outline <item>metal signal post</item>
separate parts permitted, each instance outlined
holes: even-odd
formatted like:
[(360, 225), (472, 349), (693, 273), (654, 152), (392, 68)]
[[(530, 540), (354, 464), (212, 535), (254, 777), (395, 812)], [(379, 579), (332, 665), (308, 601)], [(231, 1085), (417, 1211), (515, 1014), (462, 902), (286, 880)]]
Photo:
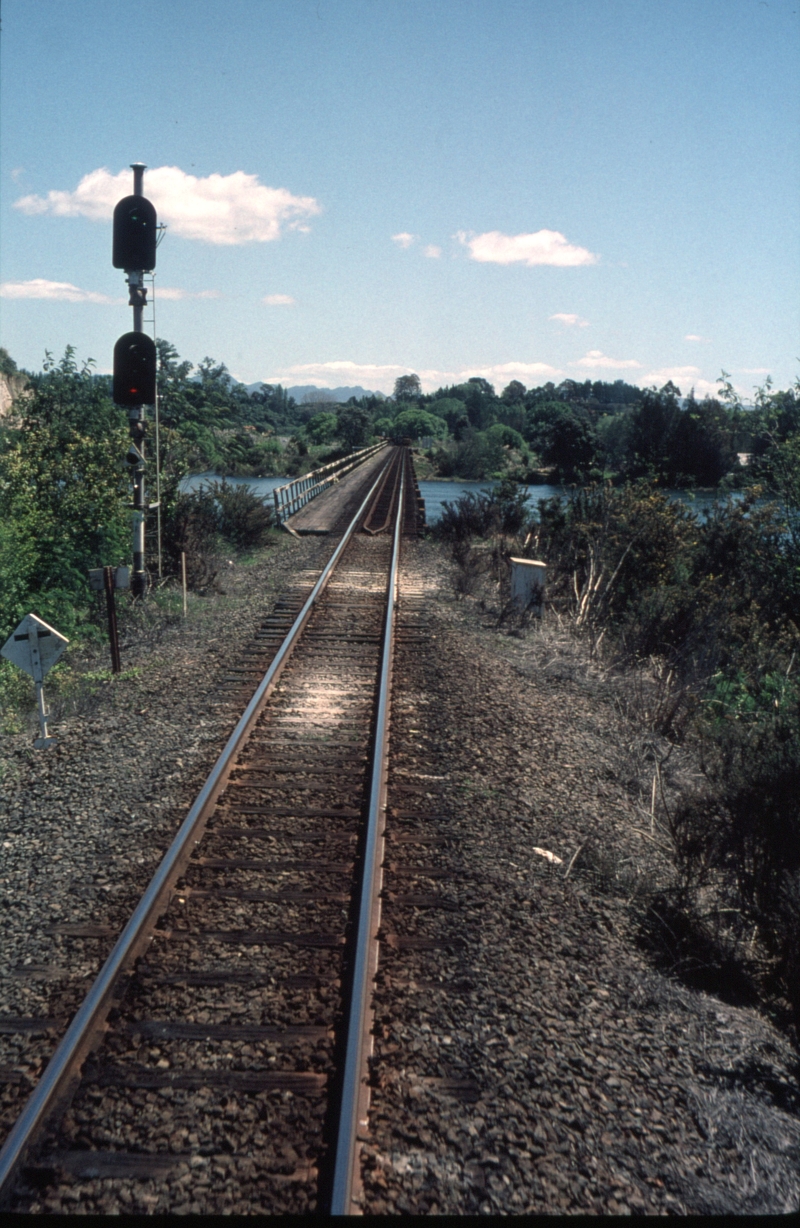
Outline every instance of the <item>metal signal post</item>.
[(145, 164), (137, 163), (131, 165), (134, 175), (133, 194), (119, 201), (114, 211), (113, 266), (125, 270), (129, 291), (129, 304), (133, 309), (133, 331), (118, 339), (114, 352), (113, 400), (119, 405), (127, 408), (132, 444), (127, 457), (133, 475), (133, 562), (130, 591), (137, 597), (143, 596), (147, 585), (145, 567), (145, 406), (155, 401), (156, 353), (154, 342), (143, 331), (143, 316), (147, 298), (143, 275), (154, 270), (156, 261), (157, 220), (154, 205), (143, 196), (143, 179)]

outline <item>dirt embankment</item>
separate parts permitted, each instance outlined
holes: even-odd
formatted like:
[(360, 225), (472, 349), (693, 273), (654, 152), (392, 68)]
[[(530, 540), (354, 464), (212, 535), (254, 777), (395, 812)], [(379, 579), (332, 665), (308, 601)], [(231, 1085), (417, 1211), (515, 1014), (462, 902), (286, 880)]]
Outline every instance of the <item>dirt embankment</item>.
[(0, 417), (7, 415), (11, 412), (14, 401), (23, 393), (27, 383), (26, 377), (20, 374), (7, 374), (0, 372)]

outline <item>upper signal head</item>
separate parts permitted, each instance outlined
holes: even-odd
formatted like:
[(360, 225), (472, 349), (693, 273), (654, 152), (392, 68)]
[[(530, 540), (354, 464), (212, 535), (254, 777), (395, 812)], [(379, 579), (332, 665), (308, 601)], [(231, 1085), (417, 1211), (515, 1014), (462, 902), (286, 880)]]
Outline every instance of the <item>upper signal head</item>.
[(155, 207), (148, 199), (139, 195), (131, 195), (120, 200), (115, 208), (113, 218), (113, 250), (112, 259), (113, 267), (129, 271), (152, 271), (156, 265), (157, 219)]

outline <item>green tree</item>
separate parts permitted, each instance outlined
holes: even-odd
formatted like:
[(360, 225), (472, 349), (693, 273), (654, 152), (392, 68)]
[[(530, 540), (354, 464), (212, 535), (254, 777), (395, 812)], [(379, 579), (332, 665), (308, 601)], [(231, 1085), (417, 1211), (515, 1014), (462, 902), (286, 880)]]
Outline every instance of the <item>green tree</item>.
[(499, 442), (502, 446), (516, 449), (527, 453), (526, 444), (521, 434), (513, 428), (504, 423), (498, 422), (491, 425), (485, 433), (486, 437), (490, 440)]
[(365, 445), (370, 435), (372, 418), (369, 411), (354, 403), (347, 403), (337, 411), (337, 434), (343, 445), (348, 451), (353, 451)]
[(565, 481), (586, 479), (595, 461), (597, 446), (596, 436), (591, 423), (585, 415), (577, 413), (561, 414), (552, 425), (547, 443), (541, 454), (545, 463), (555, 467), (561, 479)]
[(70, 635), (89, 608), (88, 568), (119, 563), (130, 557), (130, 487), (124, 459), (129, 443), (124, 416), (108, 397), (108, 381), (94, 376), (88, 363), (79, 370), (70, 346), (58, 364), (48, 355), (43, 373), (31, 377), (32, 395), (18, 403), (20, 415), (15, 425), (2, 431), (0, 444), (0, 635), (6, 635), (23, 615), (32, 610)]
[(596, 431), (599, 452), (602, 456), (605, 465), (611, 472), (621, 474), (627, 471), (630, 453), (631, 415), (629, 411), (622, 411), (617, 413), (602, 415), (597, 422)]
[(640, 403), (632, 410), (631, 431), (632, 466), (634, 475), (651, 475), (656, 479), (667, 480), (673, 467), (671, 461), (680, 411), (678, 400), (681, 391), (670, 381), (659, 391), (648, 389), (643, 392)]
[(509, 405), (523, 404), (526, 391), (525, 387), (519, 380), (512, 380), (504, 389), (501, 395), (501, 399)]
[(697, 404), (692, 393), (676, 419), (666, 476), (671, 485), (684, 485), (687, 479), (702, 486), (714, 486), (738, 464), (732, 436), (729, 413), (715, 399), (707, 398)]
[(442, 419), (446, 422), (450, 432), (456, 439), (461, 439), (469, 425), (469, 420), (465, 406), (464, 401), (455, 397), (444, 397), (433, 400), (427, 407), (430, 413)]
[(414, 401), (419, 399), (422, 394), (421, 383), (418, 375), (414, 374), (409, 374), (398, 377), (395, 382), (393, 397), (396, 402)]
[(548, 400), (529, 407), (525, 434), (544, 464), (554, 466), (562, 480), (580, 480), (587, 475), (596, 461), (598, 442), (594, 428), (586, 411), (579, 406), (564, 401)]
[(331, 442), (337, 431), (337, 415), (329, 412), (322, 412), (316, 414), (306, 425), (305, 432), (310, 441), (318, 446)]
[(392, 438), (397, 439), (407, 437), (416, 440), (426, 436), (430, 436), (439, 439), (447, 437), (447, 424), (445, 420), (422, 409), (408, 409), (399, 414), (392, 425)]
[(493, 386), (488, 381), (481, 377), (472, 377), (465, 386), (465, 407), (470, 424), (478, 431), (482, 431), (492, 424), (495, 418), (497, 404)]

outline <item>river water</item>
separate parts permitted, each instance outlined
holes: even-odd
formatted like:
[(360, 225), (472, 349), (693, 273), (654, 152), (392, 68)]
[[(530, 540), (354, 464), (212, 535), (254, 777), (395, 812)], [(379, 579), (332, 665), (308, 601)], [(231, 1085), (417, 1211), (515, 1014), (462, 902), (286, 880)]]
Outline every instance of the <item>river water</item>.
[[(492, 481), (444, 480), (419, 481), (420, 492), (425, 502), (427, 524), (433, 524), (440, 518), (444, 501), (451, 502), (469, 491), (477, 492), (488, 489), (492, 485)], [(232, 484), (248, 484), (262, 497), (271, 495), (273, 490), (289, 481), (288, 477), (273, 477), (251, 478), (227, 477), (227, 481)], [(665, 492), (672, 498), (683, 502), (699, 511), (711, 505), (718, 496), (711, 492), (693, 492), (682, 490)], [(564, 496), (568, 493), (566, 487), (547, 485), (528, 485), (527, 489), (530, 508), (534, 509), (540, 499), (556, 496)], [(205, 482), (219, 480), (218, 476), (210, 472), (185, 478), (180, 487), (185, 491), (195, 490)], [(741, 492), (734, 492), (734, 498), (742, 498)]]

